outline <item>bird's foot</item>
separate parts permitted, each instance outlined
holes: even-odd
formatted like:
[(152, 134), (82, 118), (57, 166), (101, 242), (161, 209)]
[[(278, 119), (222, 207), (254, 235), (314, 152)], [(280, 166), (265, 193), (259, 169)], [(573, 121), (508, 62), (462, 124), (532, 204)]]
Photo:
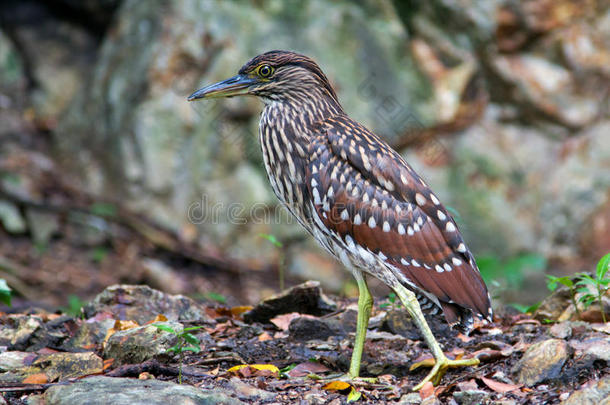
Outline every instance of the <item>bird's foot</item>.
[(443, 354), (440, 359), (427, 359), (412, 365), (410, 371), (422, 366), (433, 367), (427, 376), (418, 384), (413, 389), (413, 391), (419, 391), (427, 382), (431, 381), (435, 386), (439, 384), (441, 379), (447, 370), (449, 368), (453, 368), (470, 366), (474, 366), (480, 363), (479, 359), (475, 358), (450, 360)]

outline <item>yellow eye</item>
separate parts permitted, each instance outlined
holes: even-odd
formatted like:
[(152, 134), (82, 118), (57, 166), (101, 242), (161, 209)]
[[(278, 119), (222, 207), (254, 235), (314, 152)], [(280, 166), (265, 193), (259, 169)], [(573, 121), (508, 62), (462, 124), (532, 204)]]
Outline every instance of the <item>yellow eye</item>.
[(267, 78), (271, 76), (272, 75), (274, 70), (273, 69), (271, 66), (264, 64), (266, 65), (261, 65), (257, 70), (258, 75), (263, 78)]

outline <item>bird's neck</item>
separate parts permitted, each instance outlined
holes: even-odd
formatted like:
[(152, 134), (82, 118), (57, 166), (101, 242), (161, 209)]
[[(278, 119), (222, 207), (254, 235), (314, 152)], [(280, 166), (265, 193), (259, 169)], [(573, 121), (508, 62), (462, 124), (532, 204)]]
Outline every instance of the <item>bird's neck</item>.
[(287, 93), (284, 97), (266, 100), (266, 104), (261, 121), (262, 124), (292, 128), (296, 135), (302, 136), (307, 135), (309, 129), (315, 127), (317, 123), (334, 116), (344, 114), (343, 108), (333, 95), (322, 89), (318, 89), (306, 92)]

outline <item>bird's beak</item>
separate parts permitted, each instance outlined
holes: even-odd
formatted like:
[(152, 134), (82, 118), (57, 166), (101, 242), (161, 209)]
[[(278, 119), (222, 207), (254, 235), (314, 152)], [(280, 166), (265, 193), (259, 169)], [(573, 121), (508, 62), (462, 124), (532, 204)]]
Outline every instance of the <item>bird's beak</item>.
[(199, 99), (208, 98), (228, 97), (247, 94), (250, 86), (258, 82), (257, 80), (252, 78), (247, 75), (242, 75), (240, 74), (220, 82), (201, 88), (189, 96), (187, 100), (192, 101)]

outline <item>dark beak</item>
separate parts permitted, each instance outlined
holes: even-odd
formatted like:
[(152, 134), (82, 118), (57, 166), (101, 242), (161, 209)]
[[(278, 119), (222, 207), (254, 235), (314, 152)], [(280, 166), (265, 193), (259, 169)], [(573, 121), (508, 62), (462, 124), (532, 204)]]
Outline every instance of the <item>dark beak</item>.
[(235, 76), (220, 82), (201, 88), (189, 96), (187, 100), (192, 101), (199, 99), (207, 98), (228, 97), (247, 94), (250, 86), (258, 82), (256, 80), (246, 75), (237, 75)]

